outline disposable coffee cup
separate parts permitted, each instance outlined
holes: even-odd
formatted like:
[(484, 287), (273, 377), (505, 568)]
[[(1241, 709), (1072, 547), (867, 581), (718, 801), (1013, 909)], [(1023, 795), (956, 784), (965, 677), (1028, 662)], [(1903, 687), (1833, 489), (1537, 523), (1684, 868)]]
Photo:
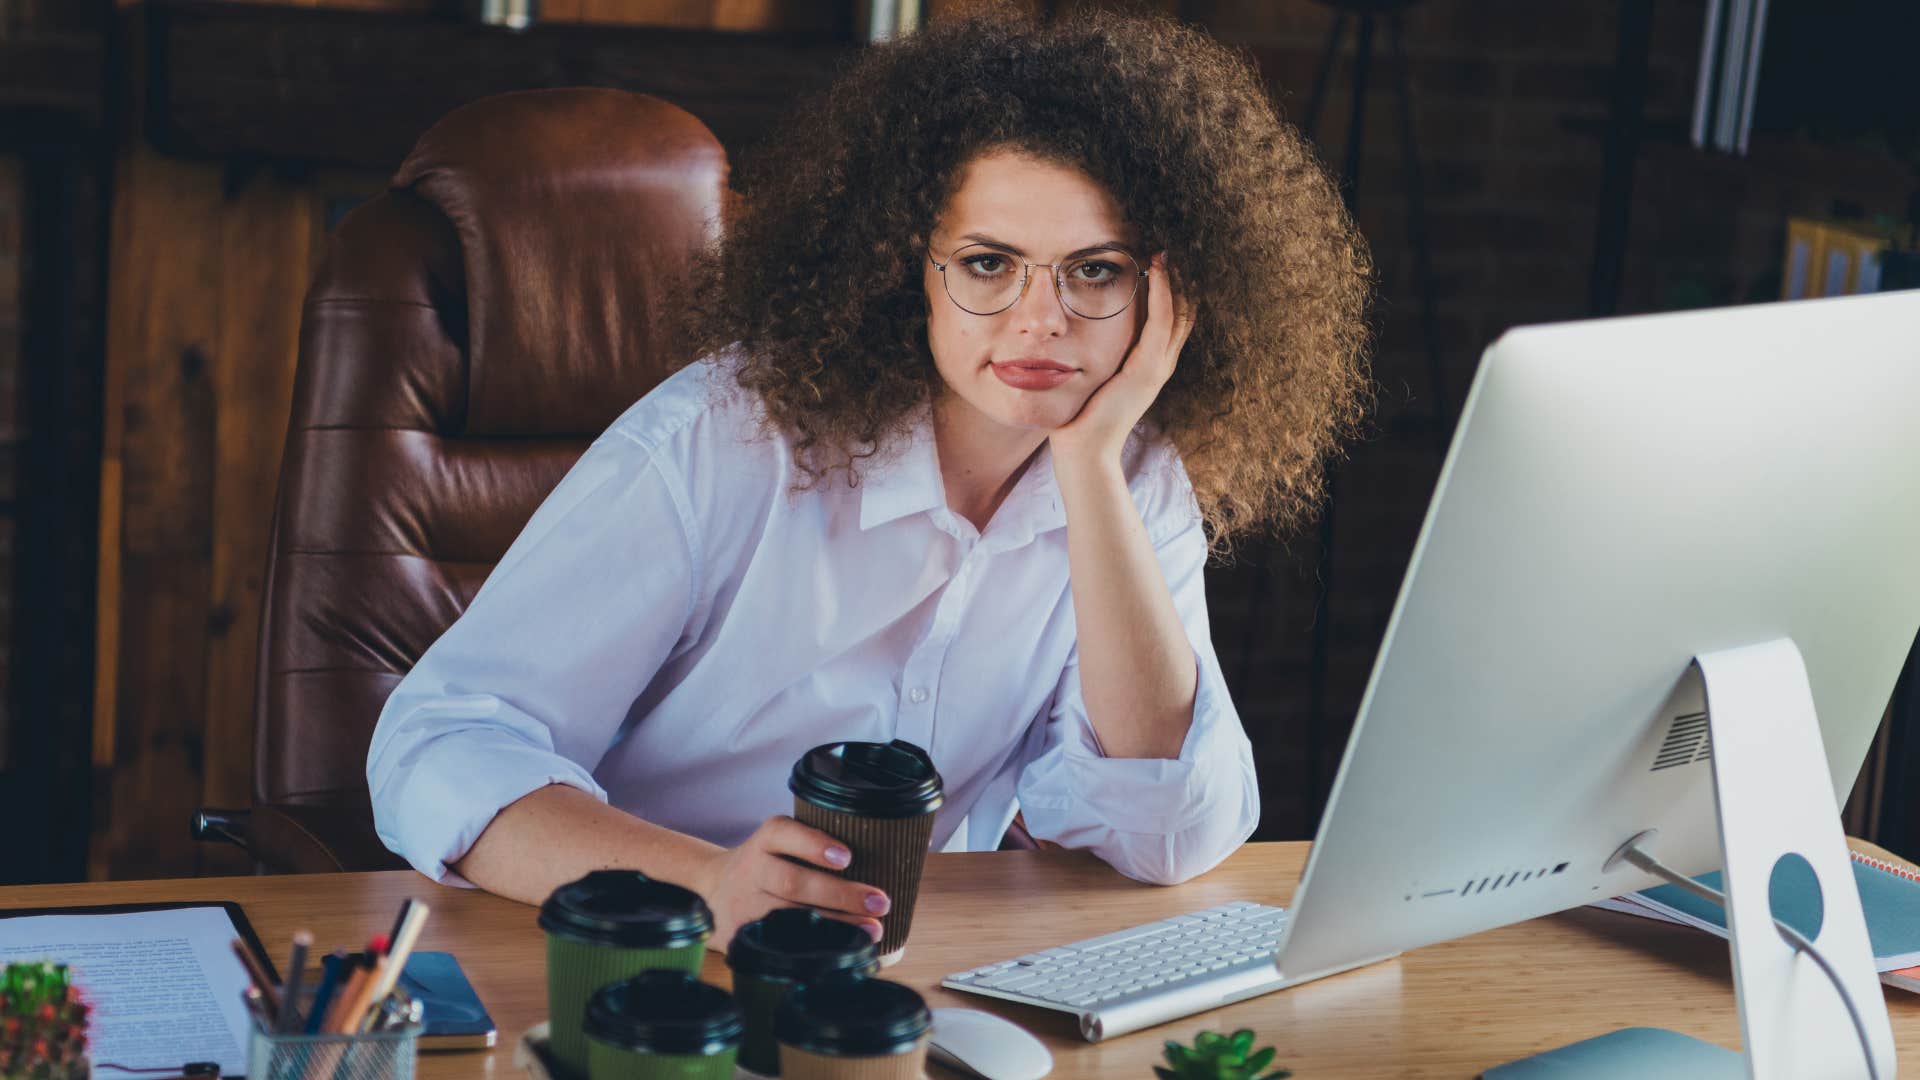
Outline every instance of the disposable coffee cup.
[(600, 870), (557, 888), (541, 907), (538, 924), (547, 934), (547, 971), (551, 1053), (563, 1072), (576, 1079), (587, 1075), (588, 1048), (583, 1026), (587, 1002), (598, 989), (651, 969), (673, 969), (697, 975), (713, 925), (712, 913), (696, 892), (664, 882), (654, 881), (635, 870)]
[(738, 1058), (741, 1065), (763, 1075), (779, 1075), (780, 1068), (773, 1020), (794, 988), (838, 977), (866, 977), (878, 972), (877, 945), (864, 928), (802, 908), (783, 908), (738, 928), (729, 946), (726, 960), (733, 973), (733, 993), (745, 1017), (745, 1035)]
[(817, 982), (794, 989), (778, 1012), (775, 1022), (783, 1080), (922, 1080), (932, 1022), (926, 1002), (917, 992), (900, 984), (880, 979), (844, 977)]
[(810, 750), (795, 763), (789, 779), (797, 819), (840, 840), (851, 851), (851, 863), (838, 874), (881, 889), (890, 899), (889, 911), (879, 919), (884, 932), (879, 947), (882, 966), (896, 962), (904, 952), (937, 810), (943, 804), (943, 781), (925, 750), (909, 742), (897, 739), (890, 743), (850, 742), (826, 744)]
[(599, 989), (588, 1001), (584, 1023), (590, 1080), (732, 1080), (744, 1029), (741, 1011), (727, 992), (680, 970), (654, 969)]

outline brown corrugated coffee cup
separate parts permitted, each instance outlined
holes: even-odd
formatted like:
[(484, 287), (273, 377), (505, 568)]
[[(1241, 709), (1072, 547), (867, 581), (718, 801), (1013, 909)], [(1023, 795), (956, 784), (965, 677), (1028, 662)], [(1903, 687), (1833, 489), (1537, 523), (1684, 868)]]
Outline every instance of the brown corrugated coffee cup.
[(796, 988), (781, 1006), (775, 1020), (781, 1075), (785, 1080), (922, 1080), (932, 1025), (931, 1014), (922, 997), (909, 987), (884, 980), (841, 976)]
[(877, 888), (887, 894), (891, 907), (879, 920), (884, 931), (879, 947), (883, 966), (895, 962), (903, 955), (937, 810), (943, 802), (943, 782), (926, 751), (902, 739), (890, 743), (848, 742), (820, 745), (801, 757), (794, 766), (788, 783), (795, 797), (795, 818), (840, 840), (851, 851), (851, 863), (839, 875)]

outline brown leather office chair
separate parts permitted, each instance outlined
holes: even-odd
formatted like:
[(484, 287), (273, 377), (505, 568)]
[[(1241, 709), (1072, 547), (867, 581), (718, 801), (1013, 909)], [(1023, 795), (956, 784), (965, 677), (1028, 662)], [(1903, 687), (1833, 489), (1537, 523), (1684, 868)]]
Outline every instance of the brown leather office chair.
[(610, 90), (527, 91), (485, 99), (451, 113), (422, 138), (384, 194), (355, 210), (339, 227), (306, 300), (292, 413), (274, 514), (255, 702), (255, 759), (252, 812), (202, 810), (195, 834), (244, 842), (262, 868), (281, 871), (378, 870), (405, 865), (375, 837), (364, 770), (370, 736), (386, 697), (427, 647), (459, 616), (534, 510), (595, 436), (670, 370), (671, 344), (658, 319), (693, 250), (718, 229), (727, 172), (724, 150), (700, 120), (656, 98)]

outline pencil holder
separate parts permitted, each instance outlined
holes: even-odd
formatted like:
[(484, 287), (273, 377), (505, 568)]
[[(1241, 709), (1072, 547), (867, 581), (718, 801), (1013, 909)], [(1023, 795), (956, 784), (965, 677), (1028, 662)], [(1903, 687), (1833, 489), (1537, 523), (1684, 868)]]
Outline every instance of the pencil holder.
[[(419, 1038), (423, 1025), (415, 1020), (391, 1029), (357, 1034), (310, 1034), (269, 1030), (256, 1018), (250, 1030), (247, 1080), (412, 1080), (416, 1070)], [(311, 999), (303, 1000), (302, 1016)]]

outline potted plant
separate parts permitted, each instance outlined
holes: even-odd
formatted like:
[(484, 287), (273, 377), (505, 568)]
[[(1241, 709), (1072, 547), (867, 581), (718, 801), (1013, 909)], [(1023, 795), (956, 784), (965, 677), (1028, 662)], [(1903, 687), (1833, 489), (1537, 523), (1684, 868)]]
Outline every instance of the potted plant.
[(1271, 1046), (1252, 1051), (1255, 1034), (1251, 1029), (1241, 1029), (1229, 1036), (1205, 1030), (1198, 1034), (1191, 1048), (1169, 1039), (1165, 1045), (1164, 1054), (1171, 1067), (1154, 1066), (1154, 1071), (1161, 1080), (1280, 1080), (1293, 1074), (1282, 1068), (1262, 1075), (1262, 1070), (1272, 1063), (1277, 1051)]
[(0, 975), (0, 1080), (83, 1080), (90, 1075), (85, 1041), (89, 1007), (71, 983), (66, 966), (47, 962), (10, 963)]

